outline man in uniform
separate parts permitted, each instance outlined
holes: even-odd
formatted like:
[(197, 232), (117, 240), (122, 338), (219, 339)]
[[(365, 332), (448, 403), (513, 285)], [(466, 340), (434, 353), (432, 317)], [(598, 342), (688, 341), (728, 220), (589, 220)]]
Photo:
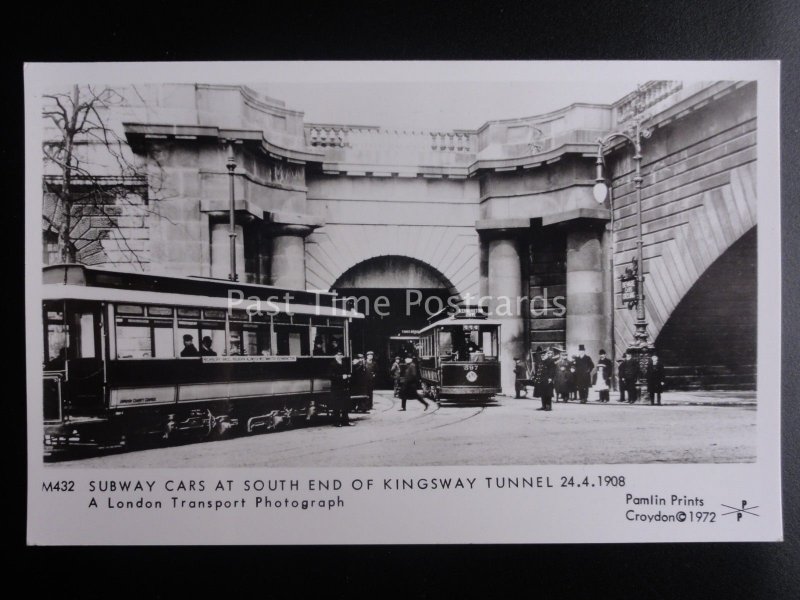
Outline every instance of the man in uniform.
[(554, 353), (558, 350), (554, 347), (550, 347), (538, 365), (535, 379), (534, 394), (535, 397), (540, 397), (542, 401), (542, 408), (537, 410), (552, 411), (552, 398), (554, 389), (555, 365)]
[(519, 357), (514, 357), (515, 365), (514, 369), (515, 379), (515, 398), (517, 399), (521, 398), (520, 393), (527, 397), (527, 388), (526, 384), (527, 376), (527, 369)]
[(350, 374), (346, 366), (343, 362), (343, 352), (338, 349), (329, 368), (329, 376), (331, 383), (331, 392), (330, 407), (333, 412), (335, 426), (339, 427), (352, 425), (349, 420), (350, 398)]
[(585, 345), (579, 344), (578, 355), (575, 359), (575, 383), (578, 393), (580, 403), (586, 403), (588, 399), (588, 391), (591, 384), (591, 374), (594, 367), (594, 363), (591, 358), (585, 354)]
[(605, 350), (601, 349), (599, 352), (599, 359), (598, 359), (596, 376), (597, 380), (597, 387), (601, 388), (599, 392), (599, 402), (609, 402), (610, 396), (610, 389), (612, 370), (612, 362), (606, 355)]

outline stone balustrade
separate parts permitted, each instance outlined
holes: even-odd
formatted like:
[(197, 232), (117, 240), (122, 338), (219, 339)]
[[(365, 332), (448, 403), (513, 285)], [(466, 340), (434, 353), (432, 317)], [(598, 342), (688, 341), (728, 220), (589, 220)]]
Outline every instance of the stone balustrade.
[(387, 129), (369, 126), (305, 124), (306, 142), (312, 147), (325, 148), (350, 148), (395, 147), (413, 149), (421, 151), (448, 152), (463, 152), (468, 153), (473, 151), (475, 133), (470, 131), (457, 131), (441, 132)]

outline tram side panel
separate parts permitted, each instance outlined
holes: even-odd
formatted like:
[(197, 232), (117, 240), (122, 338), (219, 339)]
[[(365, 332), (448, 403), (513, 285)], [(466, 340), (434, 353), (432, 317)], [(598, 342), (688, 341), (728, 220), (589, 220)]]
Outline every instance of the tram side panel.
[(310, 409), (326, 410), (330, 394), (330, 358), (292, 357), (293, 361), (210, 363), (197, 359), (111, 360), (105, 364), (106, 385), (102, 383), (103, 364), (98, 360), (100, 377), (77, 378), (75, 364), (81, 361), (67, 361), (69, 378), (64, 382), (57, 374), (45, 373), (45, 438), (52, 447), (111, 444), (123, 436), (139, 433), (165, 433), (169, 428), (209, 430), (224, 420), (229, 424), (237, 424), (247, 431), (273, 426), (277, 420), (292, 416), (309, 416)]

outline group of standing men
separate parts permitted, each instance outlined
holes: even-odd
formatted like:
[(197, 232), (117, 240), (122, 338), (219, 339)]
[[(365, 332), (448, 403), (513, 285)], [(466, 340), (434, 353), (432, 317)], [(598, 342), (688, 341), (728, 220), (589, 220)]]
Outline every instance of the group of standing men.
[[(373, 396), (377, 365), (374, 360), (374, 355), (372, 351), (367, 352), (366, 357), (360, 353), (353, 362), (351, 371), (344, 362), (344, 355), (342, 350), (337, 350), (329, 370), (329, 376), (331, 383), (331, 397), (329, 401), (329, 408), (333, 413), (335, 426), (340, 427), (353, 425), (349, 418), (350, 409), (360, 412), (367, 412), (373, 408)], [(357, 400), (353, 405), (353, 396)]]
[[(552, 411), (552, 400), (554, 395), (557, 401), (568, 402), (571, 398), (585, 404), (588, 400), (589, 389), (593, 387), (599, 394), (598, 402), (605, 403), (610, 402), (610, 391), (613, 365), (604, 350), (600, 350), (597, 364), (586, 354), (584, 345), (579, 345), (578, 355), (570, 358), (567, 351), (553, 346), (546, 350), (537, 347), (534, 357), (532, 378), (519, 356), (515, 358), (516, 398), (520, 398), (521, 393), (527, 394), (527, 385), (533, 383), (533, 397), (541, 399), (542, 405), (539, 410)], [(620, 402), (632, 403), (636, 402), (638, 395), (638, 382), (641, 373), (639, 361), (630, 352), (626, 352), (625, 359), (619, 361), (618, 372), (620, 387)], [(657, 355), (653, 354), (647, 366), (646, 377), (651, 403), (660, 405), (664, 382), (664, 368)]]

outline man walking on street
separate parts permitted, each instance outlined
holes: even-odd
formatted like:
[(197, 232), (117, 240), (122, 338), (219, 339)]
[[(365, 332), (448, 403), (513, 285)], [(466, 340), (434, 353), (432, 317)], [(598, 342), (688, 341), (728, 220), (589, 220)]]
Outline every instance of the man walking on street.
[(585, 354), (585, 347), (582, 343), (579, 347), (578, 355), (575, 360), (575, 381), (578, 392), (580, 403), (586, 403), (588, 399), (588, 391), (591, 384), (591, 374), (594, 367), (594, 363), (590, 357)]
[(428, 410), (429, 404), (419, 395), (419, 372), (417, 366), (411, 357), (405, 358), (405, 370), (403, 376), (403, 382), (401, 390), (401, 411), (406, 411), (406, 401), (409, 399), (415, 399), (421, 402), (424, 406), (424, 410)]

